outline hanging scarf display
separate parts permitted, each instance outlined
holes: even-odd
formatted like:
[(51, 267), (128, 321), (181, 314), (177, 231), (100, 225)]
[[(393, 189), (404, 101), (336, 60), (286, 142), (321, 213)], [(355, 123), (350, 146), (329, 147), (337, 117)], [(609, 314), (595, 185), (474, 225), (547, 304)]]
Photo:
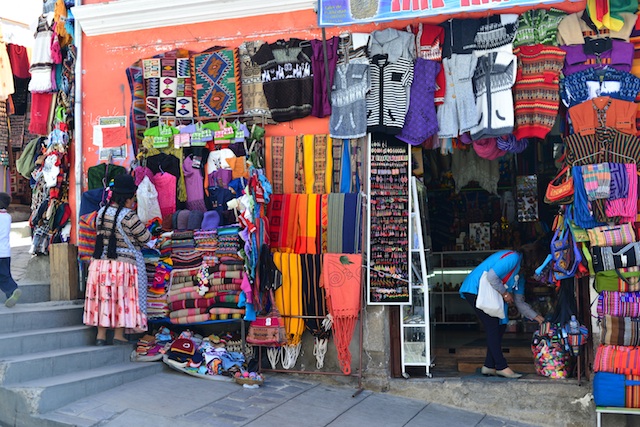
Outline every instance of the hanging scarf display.
[(314, 336), (314, 348), (313, 353), (316, 358), (316, 365), (317, 369), (322, 369), (324, 365), (324, 359), (327, 349), (328, 340), (330, 336), (332, 321), (327, 309), (325, 291), (320, 285), (322, 269), (322, 255), (300, 255), (301, 265), (303, 309), (303, 315), (309, 317), (304, 320), (306, 329)]
[(275, 292), (275, 302), (279, 311), (284, 319), (287, 338), (287, 344), (279, 348), (281, 362), (284, 369), (290, 369), (294, 367), (300, 352), (305, 324), (303, 319), (298, 316), (302, 316), (302, 293), (301, 264), (300, 255), (296, 254), (275, 252), (273, 258), (276, 268), (282, 273), (282, 285)]
[(359, 317), (361, 305), (361, 280), (362, 254), (324, 254), (321, 286), (325, 289), (328, 309), (333, 321), (333, 328), (338, 359), (342, 372), (346, 375), (351, 374), (351, 354), (349, 347), (354, 330)]

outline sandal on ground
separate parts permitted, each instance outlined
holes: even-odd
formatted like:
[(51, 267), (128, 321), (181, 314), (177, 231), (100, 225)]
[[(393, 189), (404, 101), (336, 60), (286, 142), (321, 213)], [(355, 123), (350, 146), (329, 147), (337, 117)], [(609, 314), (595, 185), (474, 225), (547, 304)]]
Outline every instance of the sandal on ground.
[(95, 344), (97, 346), (105, 346), (106, 344), (106, 340), (104, 339), (96, 339)]
[(128, 345), (133, 344), (127, 340), (122, 340), (113, 338), (113, 345)]

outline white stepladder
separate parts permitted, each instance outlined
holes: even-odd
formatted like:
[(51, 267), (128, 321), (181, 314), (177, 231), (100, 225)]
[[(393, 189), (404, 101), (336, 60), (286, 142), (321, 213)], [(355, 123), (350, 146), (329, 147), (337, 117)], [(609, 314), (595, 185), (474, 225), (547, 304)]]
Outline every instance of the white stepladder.
[[(424, 367), (427, 377), (432, 377), (431, 369), (434, 365), (432, 357), (431, 331), (427, 259), (425, 245), (419, 194), (422, 194), (426, 202), (426, 190), (423, 184), (413, 175), (410, 180), (409, 197), (410, 218), (408, 235), (411, 267), (409, 279), (412, 295), (412, 303), (400, 306), (400, 321), (401, 329), (400, 334), (402, 369), (402, 377), (409, 378), (406, 367)], [(423, 191), (417, 191), (420, 185)]]

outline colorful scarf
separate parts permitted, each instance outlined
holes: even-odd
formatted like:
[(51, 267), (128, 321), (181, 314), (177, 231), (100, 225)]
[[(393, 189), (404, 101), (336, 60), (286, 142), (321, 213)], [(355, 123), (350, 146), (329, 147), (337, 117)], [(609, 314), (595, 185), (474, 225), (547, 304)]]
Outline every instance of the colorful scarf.
[(338, 354), (338, 359), (342, 372), (346, 375), (351, 374), (351, 355), (349, 347), (359, 316), (361, 305), (362, 254), (323, 254), (323, 261), (321, 286), (325, 289), (328, 309), (332, 317), (335, 343)]
[(341, 253), (342, 251), (344, 216), (344, 207), (345, 193), (333, 193), (328, 195), (328, 210), (327, 233), (327, 252), (332, 253)]

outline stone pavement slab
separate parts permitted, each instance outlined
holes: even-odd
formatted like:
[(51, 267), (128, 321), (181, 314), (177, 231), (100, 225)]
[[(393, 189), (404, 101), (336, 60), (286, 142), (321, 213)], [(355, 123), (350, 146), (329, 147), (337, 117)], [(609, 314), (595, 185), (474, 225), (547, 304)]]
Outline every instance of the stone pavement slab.
[(436, 404), (385, 393), (378, 393), (365, 390), (353, 397), (357, 389), (350, 387), (329, 385), (311, 381), (302, 381), (297, 376), (272, 373), (268, 374), (264, 385), (256, 389), (245, 388), (233, 383), (205, 380), (167, 370), (151, 376), (72, 403), (44, 416), (49, 419), (65, 422), (69, 425), (123, 427), (135, 426), (172, 427), (216, 426), (223, 427), (279, 427), (297, 425), (308, 427), (360, 427), (364, 425), (373, 427), (418, 426), (475, 427), (530, 427), (534, 426)]

